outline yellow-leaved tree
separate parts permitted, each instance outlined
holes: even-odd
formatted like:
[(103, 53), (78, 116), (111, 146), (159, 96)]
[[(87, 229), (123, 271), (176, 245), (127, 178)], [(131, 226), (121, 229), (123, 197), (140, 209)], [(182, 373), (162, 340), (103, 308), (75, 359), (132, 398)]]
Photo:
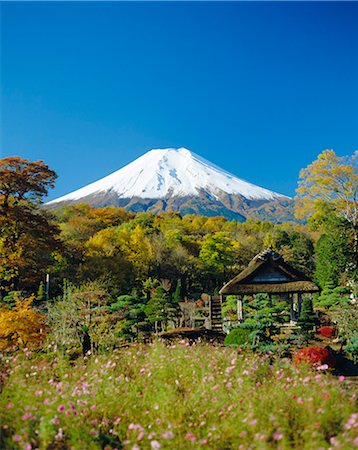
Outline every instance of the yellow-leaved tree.
[(127, 227), (122, 227), (119, 229), (117, 237), (119, 246), (125, 257), (133, 266), (136, 274), (136, 279), (140, 280), (144, 277), (147, 277), (151, 262), (152, 256), (152, 246), (142, 227), (138, 223), (132, 231)]
[(358, 157), (358, 150), (352, 156), (338, 157), (334, 150), (326, 150), (319, 154), (317, 159), (305, 168), (301, 170), (299, 184), (295, 201), (295, 216), (298, 218), (305, 218), (310, 217), (318, 219), (329, 210), (338, 217), (343, 218), (349, 225), (353, 234), (354, 246), (354, 254), (357, 255), (358, 247), (358, 175), (357, 171)]
[(45, 336), (45, 326), (44, 322), (45, 316), (37, 312), (31, 305), (35, 297), (33, 294), (32, 296), (25, 298), (15, 297), (16, 304), (14, 309), (4, 309), (0, 310), (0, 349), (4, 349), (16, 347), (36, 347), (42, 343)]
[(323, 203), (327, 203), (331, 206), (337, 214), (342, 216), (349, 222), (356, 225), (358, 218), (357, 202), (358, 188), (358, 175), (357, 171), (358, 151), (356, 151), (352, 157), (341, 157), (337, 156), (334, 150), (325, 150), (318, 156), (317, 160), (301, 170), (299, 184), (295, 201), (295, 208), (296, 217), (301, 218), (319, 212)]

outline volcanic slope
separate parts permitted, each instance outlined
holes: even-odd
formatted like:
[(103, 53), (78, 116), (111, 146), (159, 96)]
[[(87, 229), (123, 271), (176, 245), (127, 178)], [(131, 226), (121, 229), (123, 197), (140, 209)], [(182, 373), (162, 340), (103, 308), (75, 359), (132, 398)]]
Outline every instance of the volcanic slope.
[(119, 206), (135, 212), (148, 211), (156, 212), (169, 211), (176, 211), (182, 214), (200, 214), (208, 216), (222, 215), (228, 218), (244, 221), (248, 217), (277, 221), (290, 220), (292, 216), (292, 200), (286, 196), (255, 185), (239, 178), (204, 159), (186, 148), (153, 149), (119, 170), (99, 180), (73, 192), (46, 203), (50, 207), (56, 207), (66, 203), (87, 203), (95, 207), (114, 206)]

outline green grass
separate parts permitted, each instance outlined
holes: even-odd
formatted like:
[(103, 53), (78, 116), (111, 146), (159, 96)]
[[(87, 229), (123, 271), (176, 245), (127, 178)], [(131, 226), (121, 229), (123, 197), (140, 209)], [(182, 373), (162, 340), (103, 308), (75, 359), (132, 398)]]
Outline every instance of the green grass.
[(0, 400), (0, 448), (13, 450), (118, 449), (257, 449), (326, 449), (330, 448), (353, 449), (358, 445), (354, 440), (358, 425), (358, 415), (354, 415), (357, 397), (345, 387), (345, 381), (305, 367), (296, 369), (289, 360), (274, 359), (269, 355), (261, 356), (238, 353), (232, 349), (202, 344), (189, 346), (183, 341), (169, 347), (158, 341), (151, 345), (134, 345), (107, 355), (92, 356), (85, 360), (81, 358), (74, 363), (57, 353), (24, 353), (3, 358), (3, 388)]

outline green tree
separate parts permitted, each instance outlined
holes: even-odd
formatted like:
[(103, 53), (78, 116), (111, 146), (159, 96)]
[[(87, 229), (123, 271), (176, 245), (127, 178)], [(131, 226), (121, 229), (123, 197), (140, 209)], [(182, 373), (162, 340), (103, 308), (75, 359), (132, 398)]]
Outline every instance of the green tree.
[(110, 310), (113, 312), (121, 312), (123, 316), (123, 319), (117, 328), (119, 337), (123, 337), (127, 340), (133, 340), (134, 338), (138, 338), (141, 332), (149, 331), (150, 327), (145, 312), (146, 303), (145, 298), (139, 296), (137, 292), (134, 292), (130, 295), (123, 295), (118, 297), (116, 302), (110, 305)]
[(325, 233), (321, 235), (316, 245), (316, 267), (315, 278), (320, 287), (324, 287), (329, 282), (333, 282), (335, 286), (336, 286), (342, 282), (342, 276), (346, 271), (350, 263), (351, 249), (349, 246), (349, 240), (347, 236), (347, 230), (344, 225), (340, 226), (337, 223), (336, 226), (328, 228)]
[(167, 329), (168, 324), (170, 321), (177, 322), (178, 317), (179, 313), (179, 307), (178, 303), (171, 299), (170, 294), (163, 289), (162, 287), (158, 287), (155, 293), (146, 306), (145, 311), (148, 318), (151, 323), (154, 324), (155, 330), (158, 333), (159, 328), (163, 330)]
[(225, 276), (229, 269), (233, 265), (234, 251), (233, 244), (230, 238), (223, 232), (217, 232), (212, 235), (208, 234), (204, 236), (199, 256), (200, 260), (204, 263), (204, 268), (217, 279), (221, 281), (225, 279)]
[(177, 282), (175, 290), (173, 296), (173, 300), (177, 303), (181, 302), (182, 300), (182, 286), (181, 279), (178, 279)]
[(300, 317), (298, 322), (299, 326), (300, 326), (305, 329), (311, 329), (315, 326), (319, 324), (319, 321), (314, 311), (313, 306), (313, 302), (311, 298), (307, 297), (308, 298), (305, 297), (302, 302), (302, 307)]
[(316, 298), (315, 303), (317, 306), (321, 306), (327, 308), (347, 305), (349, 302), (349, 288), (345, 286), (336, 286), (336, 283), (331, 281), (327, 281), (324, 286), (319, 296)]
[(36, 297), (38, 302), (42, 302), (42, 301), (46, 300), (46, 293), (45, 286), (43, 282), (44, 281), (41, 281), (38, 290), (37, 295)]
[(109, 306), (113, 301), (102, 282), (94, 281), (96, 282), (88, 282), (78, 287), (66, 282), (63, 291), (63, 295), (54, 302), (49, 305), (47, 318), (47, 322), (58, 347), (66, 351), (72, 348), (78, 349), (81, 345), (86, 350), (94, 350), (100, 347), (107, 348), (114, 346), (118, 339), (116, 338), (117, 326), (124, 317), (118, 312), (110, 310)]

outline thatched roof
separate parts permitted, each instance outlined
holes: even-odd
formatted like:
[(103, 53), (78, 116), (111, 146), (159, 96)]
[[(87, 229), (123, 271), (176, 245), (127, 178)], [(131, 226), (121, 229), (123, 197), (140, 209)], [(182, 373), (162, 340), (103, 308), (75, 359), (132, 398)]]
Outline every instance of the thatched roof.
[(302, 272), (294, 268), (285, 261), (282, 256), (270, 249), (268, 249), (255, 256), (247, 268), (222, 287), (219, 293), (223, 295), (242, 295), (260, 293), (306, 293), (319, 292), (319, 287), (307, 276)]

